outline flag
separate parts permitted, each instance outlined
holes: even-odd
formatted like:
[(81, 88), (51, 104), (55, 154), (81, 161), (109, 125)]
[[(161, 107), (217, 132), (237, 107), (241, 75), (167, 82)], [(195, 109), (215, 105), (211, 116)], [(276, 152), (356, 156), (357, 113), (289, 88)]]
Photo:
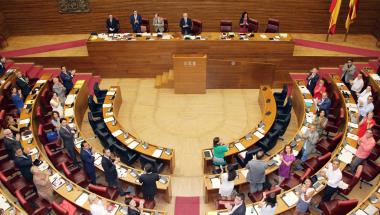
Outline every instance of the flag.
[(354, 21), (354, 20), (356, 17), (358, 8), (359, 0), (350, 0), (349, 6), (349, 10), (346, 21), (345, 26), (347, 33), (349, 30), (350, 26)]
[(332, 0), (329, 11), (331, 14), (329, 28), (329, 34), (334, 34), (336, 29), (336, 25), (340, 9), (342, 0)]

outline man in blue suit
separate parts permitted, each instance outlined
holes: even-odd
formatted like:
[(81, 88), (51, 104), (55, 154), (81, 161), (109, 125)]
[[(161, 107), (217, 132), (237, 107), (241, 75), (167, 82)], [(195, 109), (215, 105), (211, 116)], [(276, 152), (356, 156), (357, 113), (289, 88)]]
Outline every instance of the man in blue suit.
[(179, 26), (180, 26), (182, 34), (185, 35), (191, 34), (192, 25), (192, 21), (189, 17), (188, 19), (188, 14), (186, 13), (184, 13), (182, 18), (181, 18)]
[(134, 11), (132, 15), (130, 17), (130, 23), (132, 26), (133, 32), (136, 33), (140, 33), (141, 31), (142, 17), (136, 12), (138, 11)]
[(331, 101), (328, 97), (326, 92), (325, 91), (322, 95), (322, 99), (317, 104), (317, 111), (318, 113), (323, 110), (324, 110), (326, 115), (328, 115), (329, 110), (331, 106)]
[(90, 180), (92, 184), (96, 184), (96, 171), (94, 163), (95, 159), (92, 153), (92, 149), (91, 148), (87, 142), (83, 142), (81, 146), (80, 157), (83, 163), (84, 169), (87, 174), (90, 178)]
[(25, 150), (25, 154), (22, 148), (17, 148), (16, 151), (14, 162), (16, 166), (20, 171), (22, 175), (28, 182), (33, 183), (33, 175), (30, 170), (33, 165), (33, 163), (30, 155), (26, 155), (30, 152), (27, 150)]
[(0, 78), (6, 71), (6, 64), (5, 66), (6, 61), (5, 57), (0, 56)]
[(68, 94), (73, 87), (73, 78), (75, 74), (75, 70), (69, 71), (68, 72), (65, 66), (61, 66), (61, 69), (60, 78), (62, 82), (62, 83), (66, 89), (66, 95)]

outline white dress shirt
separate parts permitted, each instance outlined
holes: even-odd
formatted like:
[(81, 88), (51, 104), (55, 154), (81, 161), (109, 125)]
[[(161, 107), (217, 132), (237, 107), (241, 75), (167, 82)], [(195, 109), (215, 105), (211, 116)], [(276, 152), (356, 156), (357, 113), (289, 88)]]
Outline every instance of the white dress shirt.
[(342, 173), (340, 169), (333, 170), (333, 167), (331, 163), (330, 163), (325, 170), (326, 174), (328, 180), (327, 185), (333, 188), (339, 187), (338, 186), (339, 183), (342, 179)]
[(364, 83), (363, 79), (361, 79), (355, 78), (351, 87), (351, 90), (355, 92), (360, 93), (360, 92), (362, 89), (364, 85)]

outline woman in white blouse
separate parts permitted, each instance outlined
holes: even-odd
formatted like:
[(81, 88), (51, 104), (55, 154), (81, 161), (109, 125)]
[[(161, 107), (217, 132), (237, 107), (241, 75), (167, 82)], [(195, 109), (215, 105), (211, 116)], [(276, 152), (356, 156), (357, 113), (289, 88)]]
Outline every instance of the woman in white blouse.
[(263, 200), (264, 198), (264, 201), (260, 202), (259, 205), (260, 210), (260, 214), (265, 215), (274, 215), (277, 206), (277, 202), (276, 195), (275, 193), (270, 193), (267, 197), (264, 192)]
[(367, 86), (367, 87), (363, 92), (359, 94), (358, 99), (358, 104), (361, 105), (365, 105), (367, 102), (369, 96), (372, 95), (371, 88), (371, 86)]
[(298, 202), (296, 206), (296, 215), (301, 215), (306, 214), (309, 208), (310, 203), (313, 196), (315, 192), (314, 188), (312, 187), (312, 183), (310, 179), (306, 179), (303, 185), (302, 186), (301, 191), (299, 194), (300, 197)]
[(219, 193), (221, 195), (222, 199), (229, 199), (231, 198), (234, 187), (234, 181), (237, 175), (236, 170), (234, 170), (232, 165), (228, 165), (227, 168), (227, 172), (223, 173), (223, 167), (221, 167), (222, 173), (220, 176), (221, 186), (220, 184)]
[(98, 198), (95, 194), (90, 194), (88, 197), (88, 199), (90, 207), (90, 211), (92, 215), (107, 215), (108, 213), (107, 209), (106, 211), (106, 206), (105, 202), (104, 202)]
[(61, 102), (57, 94), (57, 93), (54, 92), (52, 97), (50, 101), (50, 104), (53, 110), (53, 111), (57, 111), (61, 117), (62, 115), (63, 117), (63, 107)]

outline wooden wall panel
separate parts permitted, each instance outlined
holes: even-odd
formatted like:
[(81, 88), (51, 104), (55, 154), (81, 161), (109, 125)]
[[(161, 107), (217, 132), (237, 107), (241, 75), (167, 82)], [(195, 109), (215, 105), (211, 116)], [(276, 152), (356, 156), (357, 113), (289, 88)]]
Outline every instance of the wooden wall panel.
[(9, 35), (9, 33), (7, 25), (5, 21), (5, 19), (4, 14), (0, 12), (0, 35), (5, 35), (3, 36), (8, 37)]
[[(194, 0), (190, 2), (181, 0), (90, 0), (91, 12), (78, 14), (58, 14), (57, 0), (8, 0), (0, 5), (0, 9), (4, 14), (13, 34), (55, 34), (100, 32), (104, 32), (104, 22), (107, 14), (111, 13), (120, 18), (122, 31), (130, 31), (130, 26), (126, 20), (135, 8), (145, 17), (152, 19), (154, 13), (158, 12), (164, 17), (168, 18), (170, 31), (178, 31), (178, 22), (182, 12), (188, 12), (191, 18), (202, 20), (204, 31), (219, 31), (219, 20), (224, 19), (232, 20), (234, 30), (238, 31), (238, 22), (241, 12), (248, 11), (251, 17), (257, 19), (260, 23), (260, 31), (264, 30), (268, 17), (280, 19), (281, 25), (280, 30), (283, 32), (326, 33), (330, 16), (328, 12), (330, 0), (215, 0)], [(360, 2), (360, 8), (357, 21), (351, 28), (352, 33), (371, 33), (377, 17), (380, 12), (379, 0), (366, 0)], [(343, 33), (349, 0), (343, 0), (337, 28), (337, 33)]]

